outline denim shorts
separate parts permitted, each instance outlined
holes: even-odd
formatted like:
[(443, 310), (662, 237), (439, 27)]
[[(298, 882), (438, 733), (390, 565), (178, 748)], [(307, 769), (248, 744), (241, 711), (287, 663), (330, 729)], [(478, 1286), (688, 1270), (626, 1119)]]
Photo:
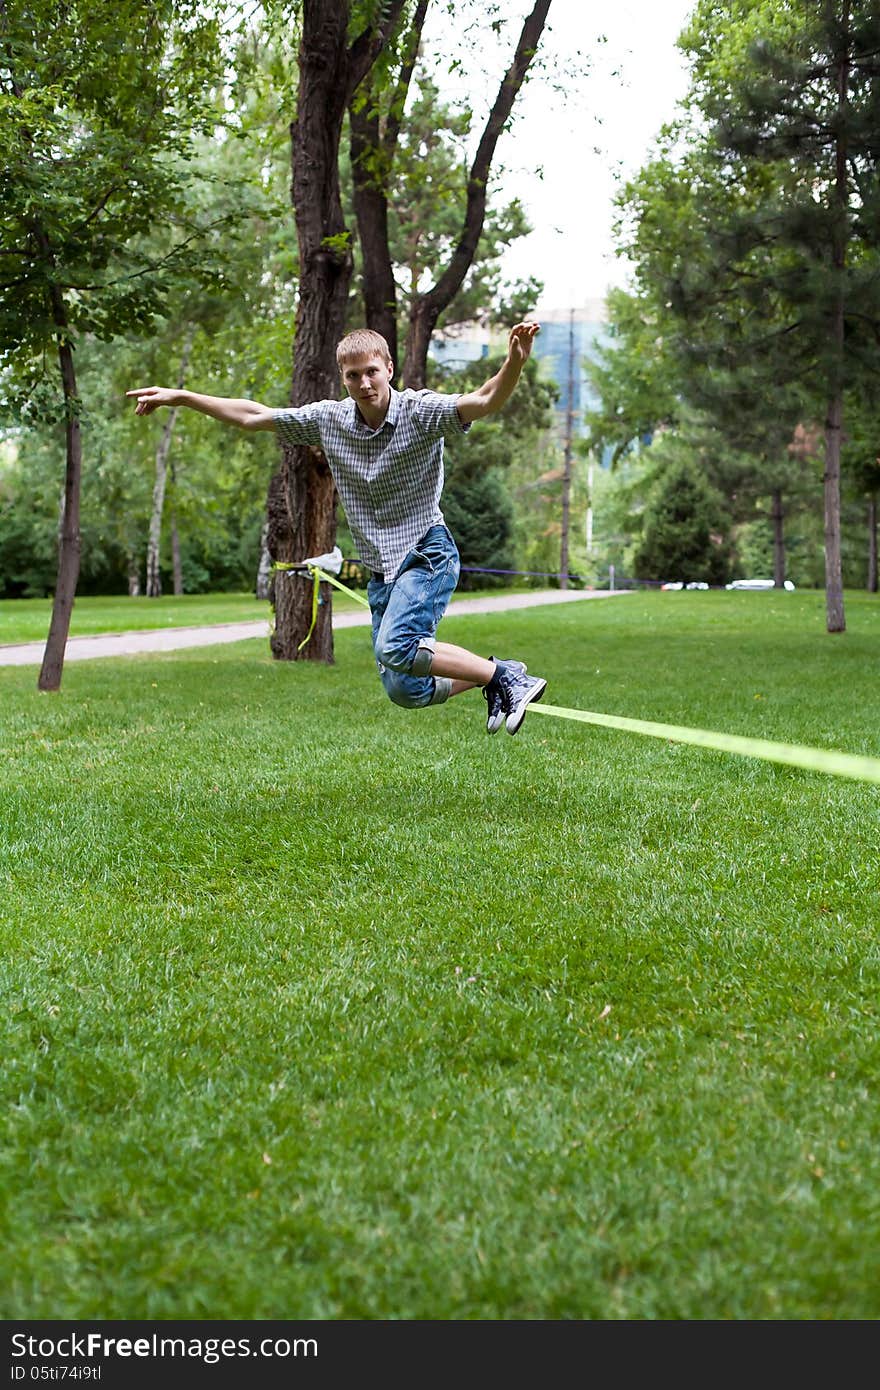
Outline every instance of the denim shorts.
[(388, 584), (376, 574), (368, 583), (367, 595), (372, 615), (372, 641), (381, 680), (388, 696), (396, 704), (410, 708), (445, 702), (452, 691), (449, 678), (431, 676), (430, 670), (434, 655), (436, 630), (458, 581), (460, 570), (460, 556), (453, 537), (444, 523), (431, 527), (407, 555), (395, 579)]

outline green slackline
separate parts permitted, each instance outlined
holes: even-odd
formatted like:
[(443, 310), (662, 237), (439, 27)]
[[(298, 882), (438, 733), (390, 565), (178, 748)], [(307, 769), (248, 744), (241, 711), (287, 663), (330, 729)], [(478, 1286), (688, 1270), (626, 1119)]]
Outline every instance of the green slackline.
[[(532, 703), (529, 708), (531, 712), (649, 736), (737, 755), (779, 763), (829, 775), (839, 776), (880, 785), (880, 759), (772, 741), (634, 719), (625, 717)], [(332, 576), (311, 565), (309, 569), (315, 580), (315, 597), (313, 607), (312, 627), (302, 645), (309, 639), (315, 621), (319, 580), (326, 580), (368, 609), (370, 603)], [(278, 564), (275, 568), (295, 568)]]
[(785, 764), (803, 769), (880, 785), (880, 758), (852, 755), (831, 750), (825, 750), (692, 728), (638, 720), (624, 717), (534, 703), (528, 707), (530, 713), (543, 714), (660, 738), (672, 741)]
[(369, 604), (367, 600), (329, 574), (313, 566), (313, 571), (316, 577), (328, 582), (347, 594), (364, 607), (369, 609)]
[(297, 647), (297, 651), (301, 650), (310, 639), (315, 628), (319, 603), (319, 590), (321, 581), (327, 581), (348, 594), (365, 607), (369, 608), (368, 602), (332, 576), (312, 564), (306, 567), (277, 561), (270, 567), (274, 570), (285, 572), (295, 572), (299, 570), (307, 569), (308, 573), (313, 579), (313, 586), (312, 607), (310, 625), (306, 635)]

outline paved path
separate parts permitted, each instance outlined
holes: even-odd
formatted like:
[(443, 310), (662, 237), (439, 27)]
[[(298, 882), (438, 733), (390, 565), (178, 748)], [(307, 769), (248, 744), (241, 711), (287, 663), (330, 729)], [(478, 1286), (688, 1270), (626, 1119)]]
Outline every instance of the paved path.
[[(126, 655), (226, 643), (269, 635), (270, 623), (266, 620), (219, 624), (201, 627), (183, 627), (70, 637), (65, 648), (65, 661)], [(446, 617), (538, 606), (614, 596), (632, 591), (584, 590), (546, 590), (519, 594), (505, 594), (487, 597), (454, 599), (446, 611)], [(0, 645), (0, 666), (41, 664), (46, 644), (43, 640), (15, 645)], [(370, 622), (370, 612), (360, 609), (354, 612), (340, 612), (333, 615), (333, 630), (354, 626), (367, 626)]]

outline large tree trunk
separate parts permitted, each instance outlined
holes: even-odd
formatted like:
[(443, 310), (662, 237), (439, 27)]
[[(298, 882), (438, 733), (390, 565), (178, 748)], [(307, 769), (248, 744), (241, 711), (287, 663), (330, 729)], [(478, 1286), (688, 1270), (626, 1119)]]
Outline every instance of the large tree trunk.
[(66, 462), (63, 509), (59, 538), (57, 579), (49, 630), (38, 682), (38, 690), (47, 692), (57, 691), (61, 684), (64, 657), (80, 567), (80, 495), (82, 454), (78, 395), (72, 349), (66, 334), (66, 317), (59, 291), (53, 291), (55, 321), (59, 331), (59, 360), (66, 414)]
[[(161, 532), (170, 449), (178, 411), (176, 407), (168, 411), (155, 458), (155, 477), (148, 542), (146, 569), (146, 593), (148, 597), (161, 597), (160, 558)], [(194, 334), (190, 331), (185, 343), (178, 376), (177, 390), (182, 390), (185, 382)]]
[(378, 111), (373, 104), (353, 105), (350, 112), (350, 148), (353, 177), (353, 200), (362, 255), (362, 286), (366, 326), (382, 335), (388, 344), (395, 374), (397, 370), (397, 346), (396, 287), (389, 248), (388, 207), (384, 171), (373, 172), (372, 160), (381, 148)]
[(877, 493), (872, 493), (868, 500), (868, 555), (867, 588), (869, 593), (878, 593), (878, 516)]
[(509, 119), (516, 98), (535, 54), (547, 17), (551, 0), (538, 0), (524, 22), (511, 65), (503, 79), (485, 127), (469, 175), (466, 207), (461, 235), (447, 267), (435, 285), (424, 294), (416, 297), (411, 308), (403, 372), (404, 386), (422, 390), (426, 382), (427, 358), (431, 337), (440, 315), (449, 305), (459, 290), (473, 262), (483, 227), (491, 165), (498, 139)]
[(773, 534), (774, 577), (774, 587), (783, 589), (786, 575), (786, 557), (784, 531), (784, 509), (781, 489), (775, 489), (771, 495), (771, 511)]
[(383, 125), (378, 97), (368, 82), (362, 83), (349, 103), (350, 151), (353, 180), (353, 201), (361, 250), (361, 273), (366, 326), (382, 335), (388, 344), (396, 376), (398, 367), (397, 315), (397, 290), (389, 244), (388, 217), (388, 192), (404, 109), (417, 56), (429, 0), (418, 0), (407, 32), (400, 68)]
[[(341, 207), (338, 165), (342, 124), (348, 101), (371, 67), (401, 15), (404, 0), (393, 0), (382, 8), (379, 16), (348, 46), (349, 0), (304, 0), (296, 117), (291, 126), (292, 192), (299, 252), (300, 276), (290, 402), (293, 406), (339, 396), (339, 379), (334, 350), (343, 334), (354, 261)], [(281, 466), (270, 481), (267, 500), (267, 546), (274, 563), (291, 564), (332, 549), (335, 539), (335, 486), (323, 453), (309, 446), (283, 446)], [(331, 586), (325, 584), (314, 633), (300, 650), (312, 621), (312, 583), (282, 569), (277, 572), (273, 588), (275, 625), (270, 644), (276, 659), (333, 662)]]

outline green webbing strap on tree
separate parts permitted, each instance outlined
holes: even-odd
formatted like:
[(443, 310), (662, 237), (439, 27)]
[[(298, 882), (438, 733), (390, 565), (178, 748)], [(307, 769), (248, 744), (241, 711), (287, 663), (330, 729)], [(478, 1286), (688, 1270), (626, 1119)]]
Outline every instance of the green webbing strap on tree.
[(306, 635), (297, 648), (298, 652), (309, 641), (316, 623), (319, 600), (320, 575), (318, 569), (310, 569), (314, 579), (313, 588), (313, 593), (312, 610), (310, 626)]
[(364, 607), (369, 609), (369, 604), (367, 600), (343, 584), (335, 577), (323, 571), (313, 567), (316, 575), (320, 576), (320, 579), (328, 582), (347, 594)]
[(319, 587), (322, 580), (328, 582), (348, 594), (364, 607), (369, 608), (367, 601), (339, 581), (333, 576), (312, 565), (306, 566), (276, 561), (271, 566), (272, 570), (291, 572), (308, 572), (313, 578), (314, 584), (311, 620), (308, 632), (297, 648), (298, 652), (304, 647), (311, 637), (316, 623), (319, 601)]
[(803, 769), (880, 785), (880, 759), (771, 741), (597, 713), (534, 703), (528, 707), (530, 713), (554, 716), (731, 753), (785, 764)]

